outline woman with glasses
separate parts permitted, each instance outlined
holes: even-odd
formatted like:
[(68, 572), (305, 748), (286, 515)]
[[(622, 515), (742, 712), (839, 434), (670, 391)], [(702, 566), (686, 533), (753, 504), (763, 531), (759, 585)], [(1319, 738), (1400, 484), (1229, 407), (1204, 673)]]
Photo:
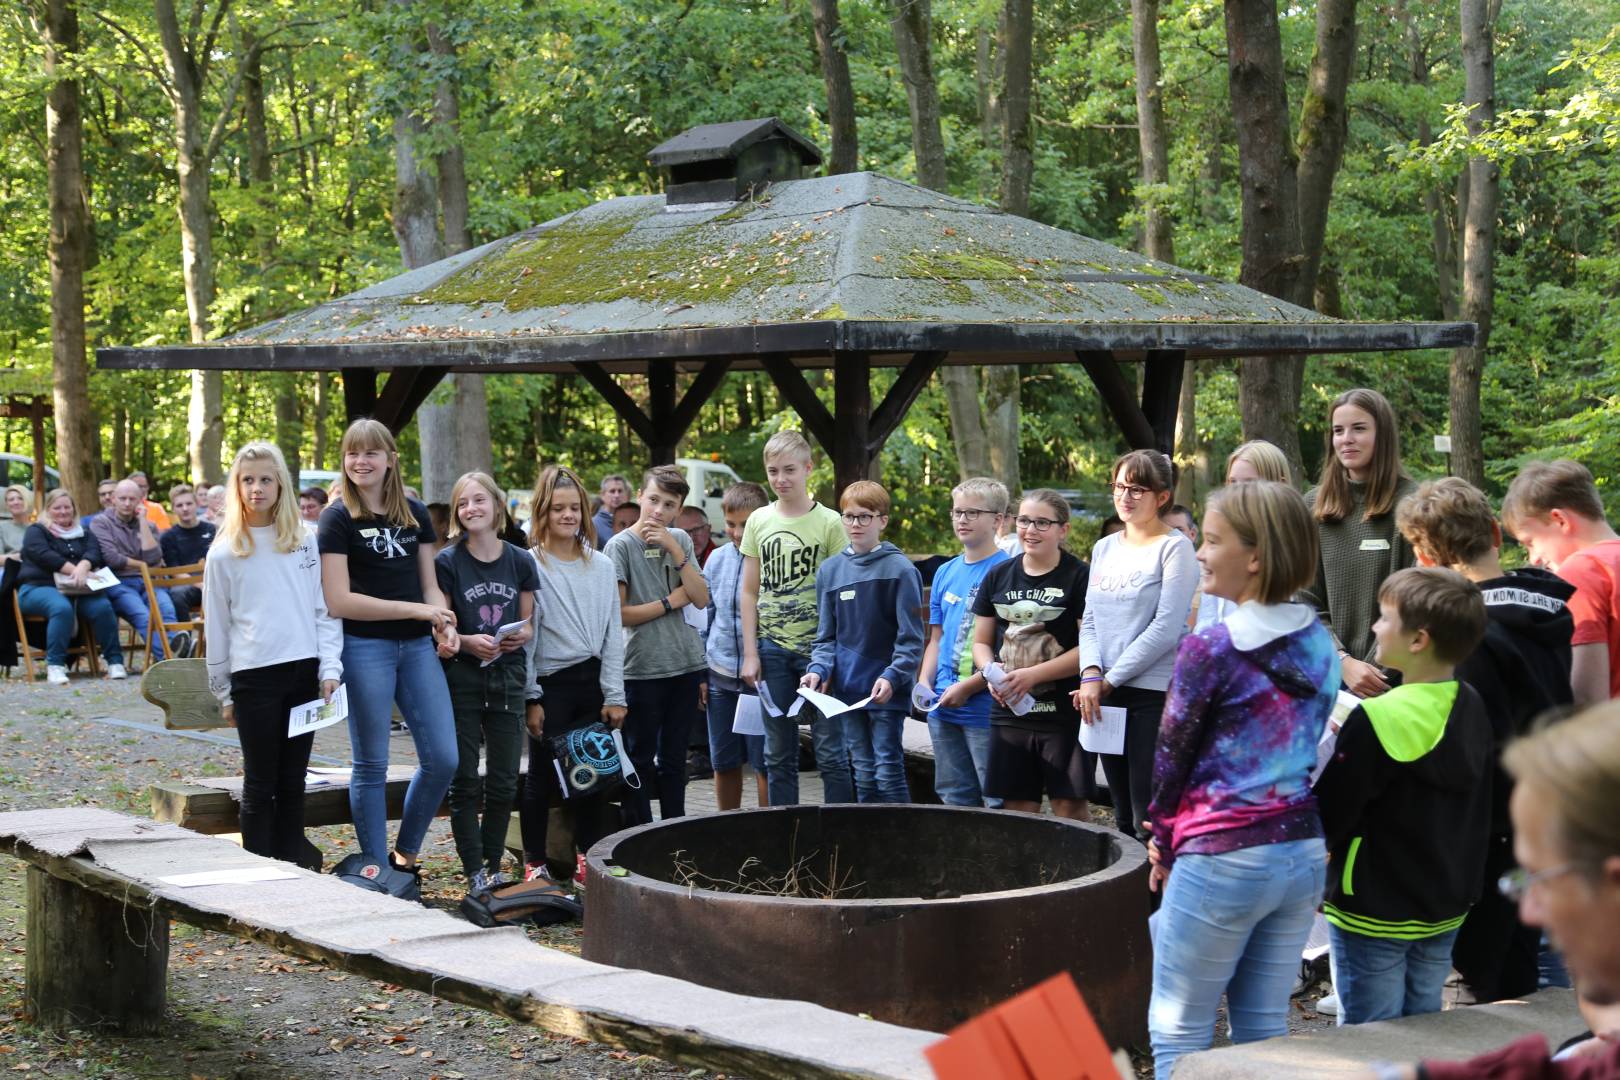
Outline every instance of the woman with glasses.
[(1119, 457), (1112, 470), (1112, 498), (1125, 530), (1100, 539), (1092, 552), (1092, 567), (1080, 632), (1080, 684), (1073, 701), (1083, 723), (1098, 723), (1104, 706), (1126, 710), (1123, 753), (1100, 755), (1120, 831), (1144, 840), (1155, 746), (1178, 643), (1187, 626), (1198, 574), (1192, 543), (1163, 519), (1174, 483), (1169, 457), (1157, 451), (1136, 450)]
[(1050, 797), (1055, 815), (1089, 821), (1089, 795), (1094, 759), (1078, 745), (1078, 719), (1070, 695), (1076, 685), (1077, 642), (1088, 579), (1088, 565), (1064, 549), (1071, 511), (1067, 502), (1056, 490), (1038, 489), (1024, 493), (1014, 523), (1023, 552), (990, 570), (980, 585), (971, 607), (975, 618), (972, 652), (975, 667), (986, 676), (992, 696), (990, 754), (983, 794), (1003, 800), (1005, 809), (1039, 813), (1043, 795)]

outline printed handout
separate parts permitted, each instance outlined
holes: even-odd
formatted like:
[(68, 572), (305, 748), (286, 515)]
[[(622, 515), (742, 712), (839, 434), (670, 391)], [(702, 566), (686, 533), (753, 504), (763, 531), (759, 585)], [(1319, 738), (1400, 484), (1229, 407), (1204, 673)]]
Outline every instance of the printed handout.
[[(494, 644), (498, 647), (503, 640), (519, 632), (524, 626), (528, 625), (528, 620), (520, 619), (501, 625), (494, 636)], [(498, 653), (495, 658), (485, 660), (481, 662), (481, 667), (487, 667), (502, 655)]]
[(1125, 751), (1124, 747), (1127, 723), (1127, 710), (1121, 707), (1101, 706), (1099, 720), (1089, 723), (1083, 721), (1080, 725), (1079, 740), (1083, 749), (1099, 754), (1122, 755)]
[(847, 712), (859, 710), (866, 707), (872, 700), (871, 695), (852, 703), (846, 703), (837, 698), (827, 694), (801, 687), (797, 692), (799, 696), (817, 709), (825, 717), (830, 718)]
[(348, 715), (346, 684), (340, 684), (329, 703), (320, 698), (295, 707), (290, 711), (288, 737), (291, 738), (342, 722)]

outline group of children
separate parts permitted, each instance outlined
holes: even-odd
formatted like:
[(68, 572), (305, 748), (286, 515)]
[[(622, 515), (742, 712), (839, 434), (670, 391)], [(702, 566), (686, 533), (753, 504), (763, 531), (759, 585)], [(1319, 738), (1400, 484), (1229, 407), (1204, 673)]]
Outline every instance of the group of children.
[[(1417, 485), (1402, 472), (1392, 409), (1376, 391), (1353, 390), (1332, 403), (1322, 484), (1301, 498), (1277, 449), (1253, 442), (1235, 452), (1202, 522), (1173, 522), (1173, 468), (1162, 453), (1134, 450), (1115, 461), (1109, 487), (1120, 526), (1081, 559), (1069, 550), (1070, 506), (1055, 490), (1027, 490), (1015, 505), (1000, 482), (973, 477), (953, 489), (949, 518), (963, 550), (935, 572), (925, 613), (918, 568), (882, 536), (892, 507), (880, 484), (851, 483), (833, 510), (810, 496), (811, 448), (792, 430), (772, 435), (763, 454), (769, 490), (739, 482), (723, 493), (726, 543), (703, 564), (677, 521), (689, 492), (680, 470), (658, 466), (611, 494), (637, 517), (614, 533), (571, 470), (547, 466), (535, 486), (527, 550), (505, 541), (506, 497), (488, 476), (472, 472), (457, 482), (443, 551), (422, 504), (406, 497), (388, 430), (363, 419), (344, 435), (342, 485), (311, 538), (300, 526), (291, 482), (275, 448), (259, 442), (237, 454), (205, 590), (210, 678), (243, 735), (243, 838), (249, 849), (295, 859), (308, 740), (272, 738), (290, 707), (347, 682), (354, 767), (351, 796), (361, 849), (412, 871), (431, 815), (448, 790), (455, 839), (472, 891), (500, 887), (506, 818), (519, 804), (526, 880), (563, 880), (575, 867), (548, 861), (548, 814), (565, 781), (550, 764), (557, 738), (600, 724), (618, 733), (642, 786), (626, 788), (622, 818), (598, 795), (573, 798), (573, 845), (581, 851), (615, 828), (652, 821), (651, 782), (665, 819), (683, 813), (687, 737), (705, 712), (719, 808), (740, 806), (745, 762), (760, 775), (762, 804), (799, 801), (799, 723), (807, 719), (826, 802), (909, 801), (900, 732), (913, 707), (927, 714), (940, 800), (1089, 819), (1099, 758), (1119, 828), (1148, 842), (1159, 906), (1150, 1028), (1161, 1077), (1181, 1054), (1208, 1044), (1223, 991), (1238, 1040), (1281, 1033), (1304, 939), (1319, 904), (1330, 925), (1341, 1023), (1432, 1010), (1454, 962), (1481, 1001), (1533, 987), (1538, 942), (1488, 884), (1514, 867), (1499, 749), (1547, 709), (1598, 700), (1620, 689), (1620, 541), (1606, 525), (1591, 476), (1571, 461), (1529, 466), (1508, 492), (1503, 521), (1545, 570), (1503, 571), (1500, 529), (1483, 494), (1455, 478)], [(420, 760), (391, 850), (384, 802), (390, 707), (398, 701)], [(864, 705), (847, 711), (793, 713), (801, 689)], [(743, 706), (761, 716), (763, 736), (736, 731)], [(530, 768), (517, 790), (525, 727)]]

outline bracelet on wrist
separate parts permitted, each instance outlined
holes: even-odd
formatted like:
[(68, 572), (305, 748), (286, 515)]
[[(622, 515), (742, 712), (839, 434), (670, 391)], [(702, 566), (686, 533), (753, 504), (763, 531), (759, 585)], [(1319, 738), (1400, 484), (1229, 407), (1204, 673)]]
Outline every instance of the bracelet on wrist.
[(1080, 681), (1082, 685), (1093, 683), (1098, 683), (1104, 681), (1103, 676), (1099, 675), (1093, 676), (1083, 676)]

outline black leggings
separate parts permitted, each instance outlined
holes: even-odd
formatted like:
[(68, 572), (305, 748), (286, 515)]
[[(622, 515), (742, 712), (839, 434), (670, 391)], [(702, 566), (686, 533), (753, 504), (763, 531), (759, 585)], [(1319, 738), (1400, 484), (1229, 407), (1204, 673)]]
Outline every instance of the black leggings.
[[(528, 764), (520, 802), (520, 824), (526, 865), (546, 863), (548, 816), (554, 797), (561, 798), (550, 745), (551, 739), (600, 720), (604, 699), (600, 685), (600, 663), (593, 658), (537, 680), (543, 692), (543, 739), (528, 738)], [(563, 804), (574, 816), (574, 846), (581, 852), (588, 851), (591, 845), (619, 828), (618, 813), (603, 794), (563, 800)], [(565, 881), (574, 875), (572, 862), (564, 866), (551, 865), (552, 877)]]
[(298, 862), (303, 850), (305, 777), (313, 742), (313, 732), (288, 739), (289, 711), (314, 699), (319, 695), (318, 663), (315, 657), (235, 672), (230, 676), (237, 731), (244, 759), (244, 780), (240, 806), (240, 819), (244, 850), (290, 862)]
[(1140, 828), (1146, 817), (1152, 794), (1152, 777), (1157, 739), (1167, 692), (1126, 686), (1117, 688), (1101, 703), (1105, 706), (1121, 707), (1128, 711), (1123, 755), (1098, 754), (1111, 795), (1119, 831), (1145, 842), (1148, 835)]

